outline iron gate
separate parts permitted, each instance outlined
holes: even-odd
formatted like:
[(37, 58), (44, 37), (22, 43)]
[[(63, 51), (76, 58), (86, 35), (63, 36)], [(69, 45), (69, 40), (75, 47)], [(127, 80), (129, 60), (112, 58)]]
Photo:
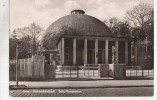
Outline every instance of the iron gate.
[(87, 64), (83, 66), (58, 66), (56, 70), (56, 78), (99, 78), (98, 65), (97, 66), (93, 64)]
[(136, 76), (137, 77), (141, 76), (144, 77), (154, 77), (154, 69), (148, 69), (150, 68), (144, 69), (140, 66), (126, 66), (126, 77)]

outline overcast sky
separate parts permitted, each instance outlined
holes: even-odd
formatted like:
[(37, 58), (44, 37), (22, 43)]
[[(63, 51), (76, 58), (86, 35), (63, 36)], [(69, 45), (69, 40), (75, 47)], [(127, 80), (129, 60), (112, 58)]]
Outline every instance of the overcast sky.
[(12, 33), (13, 29), (21, 28), (29, 25), (33, 22), (41, 26), (45, 29), (53, 22), (63, 16), (68, 15), (69, 15), (72, 10), (76, 9), (80, 9), (84, 10), (87, 15), (90, 15), (95, 17), (103, 21), (103, 20), (108, 19), (112, 17), (116, 17), (120, 19), (123, 19), (127, 10), (132, 8), (133, 6), (138, 4), (140, 2), (144, 2), (148, 3), (153, 4), (153, 0), (10, 0), (10, 30)]

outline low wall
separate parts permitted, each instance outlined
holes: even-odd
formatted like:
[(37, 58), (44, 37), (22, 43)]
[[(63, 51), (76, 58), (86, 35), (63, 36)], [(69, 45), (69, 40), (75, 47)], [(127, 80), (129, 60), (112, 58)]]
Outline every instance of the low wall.
[(99, 75), (101, 78), (104, 77), (113, 77), (115, 79), (119, 79), (117, 80), (124, 79), (125, 79), (126, 73), (125, 65), (123, 64), (112, 64), (104, 65), (106, 64), (101, 65), (100, 63), (99, 68)]
[(99, 76), (102, 78), (103, 77), (109, 77), (109, 66), (107, 65), (99, 65), (98, 72), (99, 72)]
[(126, 71), (125, 66), (124, 64), (115, 64), (114, 67), (114, 79), (119, 79), (117, 80), (125, 79), (126, 75)]
[[(19, 80), (31, 80), (33, 74), (32, 73), (32, 59), (30, 58), (26, 58), (28, 59), (19, 59), (18, 62), (18, 76)], [(9, 66), (9, 80), (16, 80), (16, 60), (11, 60)]]
[[(21, 80), (43, 80), (44, 78), (44, 65), (45, 57), (42, 55), (37, 55), (39, 56), (35, 56), (31, 58), (23, 59), (19, 59), (18, 62), (18, 79)], [(10, 64), (9, 69), (9, 79), (11, 80), (15, 80), (16, 78), (16, 62), (15, 60), (11, 60), (9, 66)]]
[(33, 75), (32, 76), (33, 80), (44, 80), (44, 67), (45, 57), (42, 55), (36, 55), (38, 56), (33, 56), (32, 59), (32, 73)]
[(99, 66), (99, 70), (98, 68), (100, 78), (105, 77), (114, 77), (114, 65), (112, 64), (100, 64)]
[(57, 66), (53, 65), (46, 64), (45, 67), (45, 71), (44, 69), (45, 73), (44, 71), (45, 75), (44, 81), (45, 80), (54, 80), (56, 76), (55, 71), (55, 67)]

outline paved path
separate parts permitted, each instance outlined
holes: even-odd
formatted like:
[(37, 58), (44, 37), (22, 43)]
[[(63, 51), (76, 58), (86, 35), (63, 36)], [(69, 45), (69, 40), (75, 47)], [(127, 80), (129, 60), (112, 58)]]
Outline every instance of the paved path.
[[(52, 81), (44, 82), (46, 81), (42, 82), (44, 81), (38, 82), (19, 82), (19, 85), (24, 85), (28, 87), (26, 88), (60, 88), (58, 89), (65, 88), (88, 88), (93, 87), (91, 88), (96, 87), (125, 87), (130, 86), (128, 87), (133, 86), (131, 87), (136, 86), (136, 87), (139, 86), (150, 86), (154, 85), (154, 81), (152, 80), (95, 80), (93, 81)], [(9, 85), (15, 85), (16, 83), (15, 81), (11, 81), (10, 80)]]
[(152, 96), (153, 94), (153, 87), (126, 87), (128, 88), (124, 87), (126, 88), (102, 88), (86, 89), (31, 89), (27, 90), (29, 89), (23, 90), (10, 90), (9, 92), (10, 96), (17, 97), (89, 97), (93, 96), (91, 97), (98, 96), (96, 97), (101, 96)]

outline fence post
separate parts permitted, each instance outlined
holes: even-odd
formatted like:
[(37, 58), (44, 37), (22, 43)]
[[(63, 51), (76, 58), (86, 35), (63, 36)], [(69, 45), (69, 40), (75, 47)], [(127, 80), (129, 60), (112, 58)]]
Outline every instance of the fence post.
[(137, 67), (139, 66), (136, 66), (136, 77), (137, 75)]
[(89, 76), (89, 66), (88, 68), (88, 78)]
[(130, 77), (131, 75), (131, 67), (130, 69)]
[(70, 67), (70, 79), (71, 77), (71, 65)]
[(94, 66), (93, 68), (93, 77), (94, 75)]
[(149, 65), (148, 67), (148, 77), (149, 75)]
[(93, 77), (94, 75), (94, 65), (92, 66), (93, 72)]
[(143, 65), (142, 67), (142, 77), (143, 75)]
[(63, 77), (63, 64), (61, 69), (62, 71), (62, 79)]
[(84, 78), (85, 76), (85, 71), (86, 67), (85, 69), (86, 65), (84, 65)]
[(76, 65), (77, 69), (77, 79), (78, 77), (78, 73), (79, 75), (78, 70), (78, 65)]

